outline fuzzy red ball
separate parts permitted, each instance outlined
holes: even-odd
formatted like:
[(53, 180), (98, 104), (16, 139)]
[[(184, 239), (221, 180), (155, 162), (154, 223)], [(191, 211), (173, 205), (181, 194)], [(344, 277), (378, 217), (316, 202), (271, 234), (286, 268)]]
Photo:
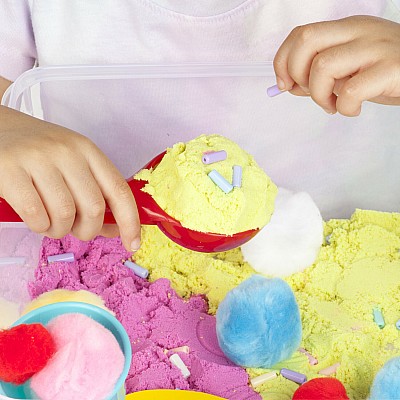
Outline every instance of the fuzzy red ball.
[(55, 352), (55, 344), (53, 338), (43, 325), (39, 324), (22, 324), (7, 330), (0, 331), (0, 379), (6, 382), (17, 384), (22, 384), (36, 373), (43, 369), (47, 362)]
[(343, 385), (340, 381), (334, 378), (327, 377), (325, 378), (316, 378), (309, 381), (300, 386), (295, 392), (293, 396), (293, 400), (350, 400)]

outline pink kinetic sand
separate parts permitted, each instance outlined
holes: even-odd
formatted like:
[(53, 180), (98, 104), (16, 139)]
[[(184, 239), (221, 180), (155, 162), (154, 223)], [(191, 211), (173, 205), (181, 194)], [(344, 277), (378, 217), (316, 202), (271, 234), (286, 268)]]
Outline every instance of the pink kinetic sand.
[(68, 400), (75, 399), (96, 400), (105, 399), (111, 394), (118, 379), (123, 371), (124, 363), (124, 356), (117, 341), (111, 332), (92, 319), (82, 314), (64, 314), (51, 321), (47, 327), (55, 342), (56, 352), (43, 370), (33, 376), (31, 382), (31, 388), (41, 400)]
[[(39, 265), (35, 273), (35, 280), (29, 284), (30, 295), (34, 298), (46, 291), (62, 288), (73, 290), (85, 289), (100, 295), (125, 328), (131, 340), (133, 351), (132, 363), (126, 382), (127, 393), (149, 389), (186, 389), (199, 391), (234, 400), (261, 399), (261, 396), (248, 386), (248, 376), (245, 370), (232, 364), (223, 354), (218, 345), (215, 328), (215, 317), (207, 314), (207, 301), (201, 296), (193, 296), (187, 301), (179, 297), (171, 287), (168, 279), (160, 279), (152, 283), (137, 277), (121, 262), (131, 256), (124, 249), (119, 238), (111, 239), (100, 237), (85, 243), (68, 236), (61, 240), (44, 238), (42, 246)], [(174, 353), (170, 350), (182, 346), (189, 346), (189, 353), (178, 353), (192, 374), (185, 380), (179, 369), (170, 363), (169, 356)], [(47, 264), (47, 255), (74, 252), (76, 261), (72, 263), (62, 262)]]

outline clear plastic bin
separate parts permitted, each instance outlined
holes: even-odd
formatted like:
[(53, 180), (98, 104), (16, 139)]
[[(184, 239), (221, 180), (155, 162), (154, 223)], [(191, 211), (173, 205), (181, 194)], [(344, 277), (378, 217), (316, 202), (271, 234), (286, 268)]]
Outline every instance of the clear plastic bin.
[[(266, 89), (276, 83), (272, 63), (255, 64), (119, 65), (93, 66), (61, 66), (36, 68), (21, 75), (5, 93), (2, 104), (82, 133), (95, 142), (111, 159), (125, 177), (129, 177), (155, 156), (178, 141), (186, 141), (205, 133), (217, 133), (229, 137), (255, 156), (257, 161), (278, 185), (297, 191), (308, 191), (319, 206), (320, 202), (318, 187), (311, 187), (309, 176), (314, 174), (313, 185), (321, 186), (331, 195), (331, 204), (326, 204), (327, 211), (322, 209), (324, 218), (348, 217), (356, 207), (386, 211), (398, 211), (400, 195), (400, 159), (397, 153), (399, 139), (397, 126), (399, 108), (364, 103), (364, 111), (359, 118), (326, 115), (312, 101), (286, 94), (270, 99), (266, 94)], [(0, 300), (0, 327), (8, 324), (17, 318), (21, 309), (29, 299), (26, 289), (26, 281), (31, 280), (38, 257), (40, 238), (29, 232), (20, 224), (3, 223), (0, 214)], [(365, 133), (371, 140), (378, 136), (383, 147), (371, 146), (367, 140), (363, 149), (354, 148), (353, 136)], [(360, 172), (360, 181), (367, 178), (364, 191), (354, 191), (346, 179), (347, 174)], [(335, 153), (339, 147), (344, 147), (348, 154), (348, 165), (337, 165)], [(1, 265), (7, 257), (25, 257), (25, 263)], [(382, 179), (378, 170), (387, 162), (393, 172)], [(323, 161), (318, 152), (319, 148), (332, 149)], [(251, 138), (266, 136), (266, 146)], [(300, 138), (295, 134), (305, 130), (310, 136)], [(321, 172), (318, 168), (320, 162), (329, 166)], [(373, 195), (379, 185), (382, 196)], [(366, 167), (369, 174), (361, 173)], [(338, 180), (341, 186), (335, 187)]]
[[(186, 141), (205, 133), (216, 133), (230, 137), (250, 153), (256, 155), (256, 159), (278, 185), (297, 191), (308, 191), (319, 205), (320, 200), (317, 186), (324, 185), (332, 197), (323, 214), (326, 219), (333, 217), (348, 217), (356, 207), (392, 211), (398, 210), (400, 194), (400, 159), (398, 155), (398, 109), (365, 103), (362, 115), (357, 119), (326, 115), (311, 101), (286, 94), (273, 98), (267, 98), (266, 89), (275, 84), (275, 77), (271, 63), (242, 65), (225, 64), (149, 65), (73, 66), (62, 66), (37, 68), (25, 73), (15, 81), (3, 97), (2, 104), (82, 133), (92, 139), (118, 167), (125, 177), (129, 177), (156, 155), (177, 142)], [(8, 326), (19, 317), (23, 308), (28, 301), (27, 282), (33, 278), (33, 272), (39, 258), (40, 236), (30, 233), (24, 224), (0, 222), (0, 328)], [(356, 148), (352, 137), (366, 131), (374, 144), (376, 137), (381, 138), (383, 148), (377, 148), (366, 142), (363, 149)], [(365, 191), (355, 192), (346, 178), (348, 171), (360, 171), (360, 180), (365, 178)], [(349, 165), (337, 165), (335, 153), (339, 147), (348, 152)], [(393, 173), (383, 179), (379, 167), (383, 160), (391, 165)], [(262, 145), (252, 138), (264, 135), (268, 136), (268, 145)], [(321, 147), (333, 150), (322, 160), (318, 151)], [(322, 163), (329, 166), (329, 173), (320, 173), (318, 167)], [(317, 175), (312, 188), (307, 177), (311, 174)], [(299, 138), (298, 131), (309, 131), (308, 138)], [(384, 196), (376, 196), (373, 192), (377, 184)], [(370, 170), (369, 178), (361, 177), (366, 168)], [(341, 196), (349, 201), (336, 201)], [(343, 182), (339, 189), (337, 181)], [(391, 143), (393, 150), (388, 150)]]

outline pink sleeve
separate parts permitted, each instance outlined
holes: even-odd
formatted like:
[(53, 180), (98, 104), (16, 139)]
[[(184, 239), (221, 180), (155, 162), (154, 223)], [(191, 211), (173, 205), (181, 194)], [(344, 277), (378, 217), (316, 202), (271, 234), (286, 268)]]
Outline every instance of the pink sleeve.
[(31, 15), (28, 0), (0, 0), (0, 76), (12, 81), (16, 79), (21, 73), (33, 67), (36, 57), (36, 51), (31, 19)]

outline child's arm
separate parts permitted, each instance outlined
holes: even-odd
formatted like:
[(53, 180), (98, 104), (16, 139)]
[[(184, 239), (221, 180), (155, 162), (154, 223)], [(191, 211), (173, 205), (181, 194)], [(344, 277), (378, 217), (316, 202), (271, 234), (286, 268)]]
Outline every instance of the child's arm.
[(385, 104), (400, 105), (400, 24), (376, 17), (362, 16), (356, 16), (334, 21), (316, 23), (298, 27), (293, 30), (283, 43), (277, 53), (274, 62), (278, 86), (282, 90), (290, 90), (293, 94), (302, 95), (311, 95), (313, 100), (329, 113), (338, 112), (347, 116), (355, 116), (360, 113), (362, 101), (368, 100)]
[[(117, 233), (115, 228), (103, 227), (105, 200), (109, 205), (116, 220), (123, 243), (128, 250), (136, 250), (140, 244), (140, 225), (135, 201), (129, 186), (111, 161), (86, 137), (65, 128), (33, 118), (20, 112), (0, 106), (0, 194), (15, 210), (32, 230), (53, 237), (59, 238), (70, 232), (81, 239), (88, 240), (99, 234), (112, 235)], [(0, 91), (5, 89), (10, 83), (0, 77)]]

